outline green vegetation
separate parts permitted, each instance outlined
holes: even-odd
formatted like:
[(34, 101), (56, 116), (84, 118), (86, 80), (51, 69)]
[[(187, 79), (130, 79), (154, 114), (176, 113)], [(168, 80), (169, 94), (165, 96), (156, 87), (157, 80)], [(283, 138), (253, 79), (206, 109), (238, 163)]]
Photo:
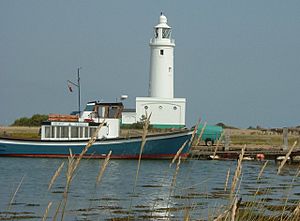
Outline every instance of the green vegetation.
[(136, 122), (138, 123), (128, 124), (123, 124), (121, 125), (121, 129), (143, 129), (143, 122)]
[(48, 115), (34, 114), (31, 118), (23, 117), (15, 120), (13, 124), (10, 126), (23, 126), (21, 127), (28, 126), (26, 127), (40, 126), (42, 122), (47, 120), (48, 119)]
[(226, 125), (225, 123), (220, 122), (215, 125), (218, 126), (219, 126), (223, 128), (224, 129), (237, 129), (239, 128), (230, 125)]
[(0, 127), (0, 137), (5, 137), (21, 139), (39, 139), (40, 137), (39, 133), (40, 127), (24, 127), (26, 126), (20, 127), (15, 127), (9, 126), (11, 127)]
[[(271, 134), (273, 135), (265, 134), (260, 134), (253, 132), (244, 134), (243, 133), (230, 135), (230, 138), (231, 144), (236, 145), (245, 145), (243, 144), (252, 145), (259, 145), (278, 146), (282, 146), (283, 142), (283, 136), (280, 134)], [(288, 142), (290, 147), (294, 142), (299, 140), (299, 136), (292, 135), (288, 135)]]

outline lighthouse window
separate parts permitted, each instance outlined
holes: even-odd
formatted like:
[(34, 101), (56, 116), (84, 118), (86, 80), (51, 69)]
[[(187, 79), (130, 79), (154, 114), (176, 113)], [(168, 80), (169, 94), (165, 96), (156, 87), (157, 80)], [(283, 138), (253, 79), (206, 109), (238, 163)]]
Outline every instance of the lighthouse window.
[(170, 38), (170, 36), (171, 30), (167, 28), (163, 28), (162, 33), (162, 37), (165, 38)]
[(160, 55), (164, 55), (164, 50), (160, 50)]
[(155, 38), (158, 38), (158, 28), (156, 28), (155, 31)]

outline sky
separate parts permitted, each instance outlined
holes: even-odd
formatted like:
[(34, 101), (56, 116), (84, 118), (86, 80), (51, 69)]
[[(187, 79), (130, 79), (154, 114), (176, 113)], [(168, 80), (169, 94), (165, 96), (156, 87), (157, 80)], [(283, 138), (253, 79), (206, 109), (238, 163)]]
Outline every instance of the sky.
[(165, 14), (172, 29), (172, 36), (175, 40), (175, 97), (187, 99), (186, 122), (188, 127), (196, 124), (199, 117), (211, 124), (220, 122), (242, 128), (261, 126), (269, 128), (300, 125), (300, 101), (299, 97), (300, 73), (300, 0), (294, 0), (218, 0), (201, 0), (179, 1), (170, 0), (152, 1), (130, 0), (126, 1), (80, 0), (75, 1), (57, 0), (46, 1), (34, 0), (19, 1), (15, 0), (0, 0), (0, 125), (9, 125), (16, 119), (22, 117), (30, 117), (34, 114), (69, 113), (77, 109), (77, 92), (69, 93), (66, 80), (76, 81), (78, 67), (82, 67), (80, 71), (81, 81), (81, 97), (82, 109), (87, 101), (98, 100), (112, 102), (125, 93), (130, 97), (124, 102), (126, 108), (135, 108), (135, 97), (147, 96), (148, 90), (150, 54), (149, 42), (153, 35), (153, 28), (158, 22), (160, 11)]

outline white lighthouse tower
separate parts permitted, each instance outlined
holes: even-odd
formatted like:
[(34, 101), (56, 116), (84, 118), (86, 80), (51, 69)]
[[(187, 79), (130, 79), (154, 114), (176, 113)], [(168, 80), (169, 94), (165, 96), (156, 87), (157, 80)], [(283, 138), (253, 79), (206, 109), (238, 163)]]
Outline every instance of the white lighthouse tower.
[(150, 57), (150, 70), (149, 93), (149, 97), (172, 98), (174, 97), (174, 53), (175, 41), (171, 37), (171, 27), (167, 23), (167, 18), (161, 13), (159, 20), (159, 24), (154, 27), (154, 37), (150, 41), (151, 54)]
[(175, 41), (171, 37), (171, 28), (167, 23), (167, 18), (161, 13), (159, 20), (159, 24), (154, 27), (154, 35), (150, 42), (150, 68), (149, 91), (148, 97), (136, 97), (136, 121), (140, 121), (145, 116), (151, 113), (150, 124), (155, 127), (160, 128), (179, 128), (185, 126), (185, 116), (186, 98), (174, 98), (174, 55)]

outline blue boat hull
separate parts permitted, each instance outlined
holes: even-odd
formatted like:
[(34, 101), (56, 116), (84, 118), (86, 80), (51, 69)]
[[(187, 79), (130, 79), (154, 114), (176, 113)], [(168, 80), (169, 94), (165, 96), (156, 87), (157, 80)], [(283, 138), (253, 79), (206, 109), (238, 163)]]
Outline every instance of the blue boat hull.
[[(88, 141), (30, 141), (6, 139), (0, 139), (0, 156), (29, 157), (65, 157), (69, 156), (71, 150), (73, 154), (77, 155), (81, 153), (83, 149), (86, 145)], [(88, 150), (84, 157), (93, 158), (105, 158), (109, 151), (112, 151), (111, 158), (120, 159), (132, 159), (140, 157), (139, 156), (142, 141), (141, 138), (132, 138), (130, 139), (109, 139), (96, 141)], [(191, 138), (191, 132), (181, 132), (183, 133), (168, 134), (152, 136), (147, 137), (145, 146), (142, 154), (142, 158), (146, 159), (166, 159), (173, 158), (184, 143)], [(190, 147), (188, 143), (187, 143), (182, 151), (180, 155), (187, 158)]]

